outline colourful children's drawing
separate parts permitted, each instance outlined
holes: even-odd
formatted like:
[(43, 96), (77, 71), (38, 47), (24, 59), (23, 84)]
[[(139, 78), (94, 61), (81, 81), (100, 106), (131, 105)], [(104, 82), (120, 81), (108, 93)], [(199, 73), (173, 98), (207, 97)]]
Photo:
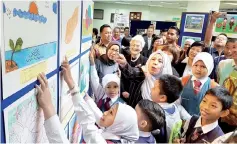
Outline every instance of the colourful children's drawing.
[(83, 13), (82, 28), (82, 36), (83, 38), (86, 37), (92, 36), (93, 22), (92, 24), (93, 18), (93, 8), (94, 10), (93, 5), (94, 5), (92, 1), (83, 1)]
[[(51, 72), (57, 68), (56, 61), (57, 63), (58, 31), (58, 18), (55, 6), (57, 7), (57, 1), (48, 1), (47, 7), (45, 1), (4, 1), (4, 6), (6, 11), (3, 15), (3, 36), (4, 34), (1, 50), (2, 72), (3, 94), (3, 99), (7, 98), (29, 84), (36, 80), (37, 76), (40, 72), (48, 73)], [(9, 83), (9, 81), (14, 81), (14, 87), (12, 87), (12, 83)]]
[[(44, 124), (44, 115), (42, 109), (38, 107), (35, 90), (32, 90), (27, 94), (22, 97), (12, 104), (5, 109), (4, 110), (5, 131), (6, 137), (6, 143), (48, 143), (48, 140), (45, 133)], [(57, 77), (55, 76), (49, 80), (49, 85), (50, 91), (52, 95), (52, 101), (54, 105), (55, 108), (57, 108)]]
[(205, 15), (197, 14), (187, 14), (186, 17), (184, 28), (184, 32), (189, 32), (198, 33), (202, 33), (203, 25), (205, 17)]
[(61, 22), (60, 26), (61, 32), (60, 40), (61, 42), (60, 57), (60, 61), (61, 63), (66, 55), (68, 59), (71, 60), (80, 54), (81, 38), (81, 2), (73, 1), (69, 2), (65, 1), (62, 1), (60, 5), (61, 15)]
[(80, 60), (80, 82), (79, 80), (80, 93), (87, 92), (89, 88), (89, 76), (90, 68), (89, 70), (90, 66), (89, 57), (89, 53), (87, 53), (83, 55)]
[(237, 15), (235, 14), (226, 14), (228, 15), (224, 18), (218, 18), (216, 24), (215, 32), (220, 33), (224, 33), (222, 32), (229, 34), (237, 34)]

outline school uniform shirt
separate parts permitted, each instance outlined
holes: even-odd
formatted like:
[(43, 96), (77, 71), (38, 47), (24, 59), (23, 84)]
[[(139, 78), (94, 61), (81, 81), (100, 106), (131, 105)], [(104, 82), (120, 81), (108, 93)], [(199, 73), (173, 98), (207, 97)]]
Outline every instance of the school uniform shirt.
[(159, 104), (164, 110), (165, 111), (166, 123), (167, 137), (169, 142), (172, 142), (175, 138), (179, 138), (180, 134), (181, 136), (180, 132), (182, 125), (182, 120), (187, 120), (191, 118), (191, 117), (188, 113), (181, 105), (173, 103), (169, 104), (170, 103), (159, 103)]
[(145, 143), (148, 144), (154, 144), (156, 142), (154, 136), (150, 133), (152, 132), (147, 132), (139, 131), (139, 137), (138, 141), (135, 142), (138, 143), (142, 144), (140, 143), (145, 144)]
[(194, 76), (192, 76), (191, 81), (192, 79), (193, 89), (195, 85), (194, 82), (195, 80), (199, 80), (201, 83), (200, 89), (202, 89), (202, 88), (209, 78), (210, 77), (201, 78), (203, 79), (198, 79)]
[[(203, 126), (201, 124), (201, 117), (193, 116), (192, 117), (192, 118), (186, 121), (183, 127), (184, 131), (182, 135), (182, 136), (186, 138), (186, 142), (184, 143), (203, 143), (208, 142), (210, 143), (214, 141), (215, 139), (224, 134), (220, 127), (219, 127), (217, 119), (215, 122), (214, 122), (210, 124)], [(192, 140), (192, 135), (197, 128), (201, 128), (202, 133), (201, 131), (200, 137), (199, 135), (195, 140)]]

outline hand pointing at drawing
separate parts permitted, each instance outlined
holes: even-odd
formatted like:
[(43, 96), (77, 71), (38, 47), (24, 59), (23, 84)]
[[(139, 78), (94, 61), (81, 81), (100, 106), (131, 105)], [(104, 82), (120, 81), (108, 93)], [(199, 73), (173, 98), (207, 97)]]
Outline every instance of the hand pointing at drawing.
[(40, 73), (37, 78), (38, 78), (39, 82), (40, 82), (40, 86), (36, 85), (37, 91), (38, 91), (37, 95), (37, 99), (39, 106), (43, 109), (44, 115), (46, 120), (50, 118), (52, 116), (56, 114), (55, 109), (53, 105), (50, 91), (48, 85), (48, 81), (44, 73)]
[(74, 88), (75, 84), (71, 74), (70, 64), (69, 63), (67, 57), (65, 57), (65, 59), (62, 64), (62, 66), (61, 66), (64, 79), (68, 86), (70, 90)]

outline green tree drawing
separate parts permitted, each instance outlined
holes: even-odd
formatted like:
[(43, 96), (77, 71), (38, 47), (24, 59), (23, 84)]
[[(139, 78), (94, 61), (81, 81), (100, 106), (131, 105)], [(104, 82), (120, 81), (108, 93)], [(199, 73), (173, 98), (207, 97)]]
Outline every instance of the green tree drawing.
[(9, 39), (9, 45), (12, 50), (11, 61), (11, 67), (13, 67), (13, 57), (14, 53), (20, 51), (22, 47), (23, 43), (23, 40), (20, 38), (18, 38), (15, 45), (14, 44), (13, 40), (11, 39)]

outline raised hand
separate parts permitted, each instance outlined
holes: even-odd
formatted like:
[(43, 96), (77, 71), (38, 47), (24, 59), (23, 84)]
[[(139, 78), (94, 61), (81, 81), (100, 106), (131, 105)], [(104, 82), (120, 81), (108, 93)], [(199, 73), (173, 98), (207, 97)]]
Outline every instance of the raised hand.
[(90, 65), (94, 65), (95, 63), (95, 51), (93, 47), (91, 47), (89, 55)]
[(38, 78), (39, 82), (40, 82), (40, 86), (36, 85), (37, 91), (38, 91), (37, 96), (37, 100), (39, 105), (43, 110), (45, 118), (46, 119), (47, 119), (56, 114), (54, 106), (53, 106), (51, 94), (49, 88), (47, 79), (44, 73), (40, 73), (37, 78)]
[(214, 12), (211, 16), (211, 20), (212, 22), (216, 22), (216, 20), (223, 14), (220, 12)]
[(62, 72), (64, 79), (68, 86), (70, 90), (74, 88), (75, 84), (71, 74), (71, 69), (67, 58), (65, 56), (65, 59), (62, 64), (61, 69), (62, 67)]
[(115, 60), (120, 66), (124, 67), (127, 63), (126, 59), (123, 54), (119, 54), (116, 58)]

